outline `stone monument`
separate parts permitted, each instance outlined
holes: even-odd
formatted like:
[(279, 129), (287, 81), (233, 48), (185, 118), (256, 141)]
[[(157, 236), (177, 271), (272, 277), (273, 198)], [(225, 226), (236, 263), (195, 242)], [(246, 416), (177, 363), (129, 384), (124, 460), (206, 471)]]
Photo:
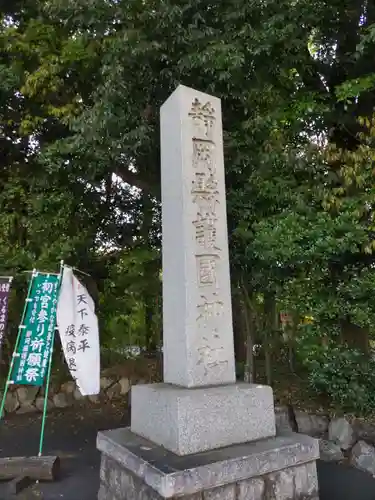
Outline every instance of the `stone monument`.
[(226, 212), (221, 106), (219, 99), (180, 85), (161, 108), (161, 166), (162, 188), (164, 383), (134, 386), (132, 390), (131, 428), (98, 433), (97, 445), (102, 454), (100, 500), (183, 497), (193, 495), (218, 498), (266, 500), (318, 500), (316, 461), (319, 455), (317, 441), (306, 436), (292, 434), (276, 437), (273, 395), (270, 386), (236, 383), (232, 321)]

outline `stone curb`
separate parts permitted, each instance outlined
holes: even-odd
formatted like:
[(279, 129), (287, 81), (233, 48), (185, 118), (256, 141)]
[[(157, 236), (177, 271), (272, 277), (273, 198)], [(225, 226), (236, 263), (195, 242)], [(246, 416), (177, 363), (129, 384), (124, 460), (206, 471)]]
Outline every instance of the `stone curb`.
[[(101, 391), (99, 395), (86, 397), (82, 396), (74, 381), (65, 382), (56, 387), (50, 387), (48, 402), (48, 410), (55, 408), (63, 409), (72, 406), (77, 402), (88, 401), (92, 403), (96, 403), (102, 401), (110, 401), (124, 398), (131, 388), (138, 380), (127, 377), (110, 377), (106, 376), (101, 378)], [(5, 402), (5, 415), (38, 412), (42, 412), (44, 404), (44, 396), (42, 388), (27, 386), (12, 386), (9, 389)]]
[(375, 424), (364, 422), (359, 419), (354, 419), (350, 421), (344, 417), (329, 418), (329, 416), (324, 414), (317, 414), (294, 409), (290, 406), (275, 406), (277, 434), (283, 434), (293, 432), (305, 434), (319, 439), (320, 457), (321, 460), (331, 462), (343, 462), (367, 472), (375, 478)]
[[(366, 471), (375, 478), (375, 428), (375, 424), (356, 419), (349, 421), (343, 417), (330, 419), (328, 415), (302, 411), (289, 406), (275, 406), (276, 424), (277, 433), (281, 435), (296, 432), (319, 439), (321, 460), (333, 462), (345, 462)], [(126, 398), (133, 385), (146, 382), (138, 377), (105, 375), (101, 379), (101, 391), (99, 395), (86, 397), (81, 395), (76, 385), (72, 380), (50, 388), (48, 403), (48, 411), (55, 408), (62, 409), (87, 401), (92, 404), (96, 404), (106, 401), (122, 400)], [(34, 387), (18, 386), (10, 386), (5, 403), (5, 415), (42, 412), (44, 404), (43, 389)]]

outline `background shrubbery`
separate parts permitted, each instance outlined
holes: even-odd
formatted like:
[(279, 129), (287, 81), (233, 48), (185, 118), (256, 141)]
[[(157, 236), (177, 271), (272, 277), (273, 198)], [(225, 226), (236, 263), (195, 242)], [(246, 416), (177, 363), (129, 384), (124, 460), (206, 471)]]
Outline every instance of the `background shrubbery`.
[[(34, 267), (55, 271), (61, 258), (92, 276), (84, 279), (97, 304), (107, 362), (133, 344), (155, 353), (162, 343), (159, 107), (180, 82), (221, 97), (223, 109), (229, 239), (237, 361), (247, 379), (276, 380), (281, 367), (298, 374), (300, 379), (341, 407), (370, 411), (373, 406), (373, 364), (370, 347), (374, 337), (375, 313), (375, 224), (374, 220), (375, 96), (375, 6), (366, 0), (319, 0), (250, 2), (189, 0), (182, 2), (169, 1), (37, 0), (15, 0), (2, 7), (0, 29), (0, 274), (13, 273), (16, 277), (11, 303), (10, 329), (3, 354), (3, 371), (9, 357), (26, 289), (24, 271)], [(262, 345), (258, 357), (253, 357), (253, 344)], [(289, 322), (280, 324), (280, 313), (287, 313)], [(306, 318), (310, 318), (311, 332), (307, 335)]]

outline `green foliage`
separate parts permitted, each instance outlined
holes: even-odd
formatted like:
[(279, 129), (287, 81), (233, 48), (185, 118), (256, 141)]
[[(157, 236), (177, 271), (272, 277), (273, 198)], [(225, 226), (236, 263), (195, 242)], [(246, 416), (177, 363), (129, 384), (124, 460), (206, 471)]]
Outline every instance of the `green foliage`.
[[(61, 258), (91, 274), (105, 344), (145, 343), (151, 349), (161, 341), (159, 107), (180, 82), (222, 98), (225, 135), (226, 176), (232, 279), (235, 290), (245, 283), (251, 297), (274, 296), (279, 307), (300, 316), (312, 315), (319, 331), (329, 336), (344, 321), (370, 329), (374, 323), (375, 245), (373, 166), (375, 155), (374, 86), (375, 6), (366, 0), (251, 1), (225, 0), (210, 3), (204, 0), (172, 1), (33, 0), (9, 3), (0, 26), (0, 103), (2, 167), (0, 171), (0, 256), (4, 271), (20, 272), (35, 265), (53, 270)], [(268, 324), (261, 311), (259, 324)]]
[(365, 77), (352, 80), (345, 82), (336, 89), (336, 92), (338, 101), (345, 101), (348, 103), (352, 103), (353, 98), (357, 98), (361, 94), (366, 91), (371, 90), (375, 88), (375, 74), (372, 74)]
[(375, 360), (366, 356), (361, 352), (341, 342), (341, 331), (333, 321), (330, 325), (308, 324), (300, 326), (296, 344), (297, 361), (302, 368), (309, 382), (310, 387), (319, 395), (328, 396), (332, 404), (336, 409), (363, 414), (373, 413), (375, 409)]
[(309, 381), (312, 388), (319, 394), (328, 395), (335, 406), (345, 411), (350, 411), (355, 413), (366, 414), (375, 412), (375, 401), (374, 397), (375, 389), (375, 362), (364, 357), (363, 353), (332, 342), (330, 344), (315, 350), (312, 350), (304, 360), (304, 364), (309, 373)]
[[(117, 264), (112, 266), (100, 297), (100, 307), (102, 318), (102, 328), (103, 334), (101, 339), (102, 345), (111, 348), (124, 348), (130, 345), (137, 345), (143, 347), (151, 347), (149, 342), (154, 343), (154, 348), (160, 343), (161, 321), (161, 292), (160, 267), (158, 252), (142, 248), (129, 252), (124, 252), (120, 257)], [(147, 307), (152, 299), (151, 307), (148, 315)]]

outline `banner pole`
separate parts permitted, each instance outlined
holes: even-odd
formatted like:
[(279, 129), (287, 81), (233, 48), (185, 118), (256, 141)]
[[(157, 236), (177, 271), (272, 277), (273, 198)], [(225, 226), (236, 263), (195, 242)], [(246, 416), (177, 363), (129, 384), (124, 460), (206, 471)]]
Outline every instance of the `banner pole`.
[[(39, 271), (38, 269), (38, 274), (42, 275), (59, 276), (60, 276), (60, 273), (56, 273), (44, 271)], [(23, 273), (31, 273), (34, 271), (23, 271)]]
[[(52, 363), (53, 351), (54, 347), (55, 333), (57, 329), (56, 324), (52, 336), (51, 345), (46, 382), (44, 401), (41, 429), (39, 446), (39, 450), (38, 457), (42, 456), (44, 440), (45, 428), (46, 419), (47, 415), (48, 399), (49, 390), (51, 374)], [(60, 263), (60, 268), (58, 288), (57, 295), (57, 301), (58, 301), (59, 292), (61, 285), (64, 266), (64, 262), (62, 260)], [(57, 302), (56, 306), (57, 309)], [(57, 315), (56, 318), (57, 321)]]
[(34, 278), (37, 275), (35, 268), (32, 273), (28, 288), (27, 296), (25, 302), (21, 319), (18, 330), (16, 341), (11, 360), (7, 378), (1, 403), (0, 408), (0, 422), (3, 416), (6, 398), (10, 383), (10, 379), (11, 377), (14, 364), (15, 357), (20, 339), (23, 325), (28, 305), (33, 282)]

